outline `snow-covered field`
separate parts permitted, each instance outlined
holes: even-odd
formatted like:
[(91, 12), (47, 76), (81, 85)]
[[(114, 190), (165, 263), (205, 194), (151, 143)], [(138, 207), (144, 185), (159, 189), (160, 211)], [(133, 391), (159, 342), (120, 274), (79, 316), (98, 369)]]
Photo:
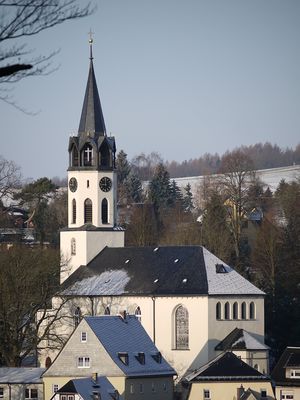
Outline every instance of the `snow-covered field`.
[[(272, 192), (274, 192), (278, 186), (280, 181), (283, 179), (287, 182), (290, 182), (297, 179), (300, 179), (300, 165), (294, 165), (292, 166), (284, 167), (267, 169), (261, 170), (257, 170), (257, 175), (261, 180), (261, 181), (265, 183), (266, 187), (269, 187)], [(195, 194), (199, 185), (203, 180), (205, 176), (196, 176), (192, 177), (173, 178), (176, 182), (179, 187), (184, 188), (190, 182), (192, 194)]]

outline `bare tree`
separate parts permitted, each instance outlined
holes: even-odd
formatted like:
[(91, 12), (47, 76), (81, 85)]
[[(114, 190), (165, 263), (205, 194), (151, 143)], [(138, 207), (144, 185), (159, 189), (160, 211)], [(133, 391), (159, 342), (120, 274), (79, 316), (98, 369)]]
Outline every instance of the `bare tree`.
[[(28, 356), (35, 357), (38, 345), (47, 338), (54, 325), (60, 320), (67, 317), (61, 312), (67, 300), (63, 299), (49, 314), (48, 310), (51, 306), (51, 299), (59, 286), (60, 262), (59, 251), (47, 248), (31, 248), (15, 245), (9, 249), (2, 248), (0, 254), (0, 364), (11, 366), (20, 366)], [(60, 348), (62, 344), (62, 337), (52, 335), (50, 345), (54, 348)]]
[(0, 201), (2, 202), (6, 196), (12, 196), (16, 188), (18, 188), (20, 184), (21, 178), (20, 168), (12, 161), (4, 159), (1, 155), (0, 158)]
[(249, 188), (255, 179), (255, 174), (253, 162), (247, 154), (241, 150), (236, 150), (226, 154), (222, 159), (221, 170), (221, 174), (219, 177), (219, 183), (221, 191), (224, 196), (228, 216), (228, 220), (233, 237), (234, 243), (235, 255), (238, 263), (240, 258), (241, 232), (243, 221), (247, 213), (247, 207), (249, 200), (248, 194)]
[[(42, 31), (53, 27), (67, 21), (84, 17), (89, 15), (93, 12), (90, 1), (84, 6), (79, 5), (77, 0), (4, 0), (0, 0), (0, 84), (17, 82), (25, 77), (46, 74), (49, 70), (50, 60), (56, 52), (55, 51), (45, 56), (40, 56), (36, 57), (32, 56), (32, 52), (28, 47), (26, 43), (22, 43), (22, 39), (38, 34)], [(0, 98), (9, 103), (15, 105), (9, 96), (6, 89), (2, 88)]]

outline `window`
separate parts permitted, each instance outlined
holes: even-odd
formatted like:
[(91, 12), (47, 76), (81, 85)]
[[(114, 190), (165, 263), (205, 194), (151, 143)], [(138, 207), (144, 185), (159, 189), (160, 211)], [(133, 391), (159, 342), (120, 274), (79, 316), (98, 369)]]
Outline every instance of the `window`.
[(144, 391), (143, 385), (144, 384), (140, 383), (139, 388), (140, 393), (143, 393)]
[(89, 180), (87, 180), (87, 188), (89, 188)]
[(236, 302), (234, 302), (233, 307), (233, 319), (236, 320), (238, 319), (238, 303)]
[(246, 318), (246, 304), (244, 301), (241, 306), (241, 319), (245, 320)]
[(4, 388), (2, 387), (0, 387), (0, 397), (1, 399), (4, 398)]
[(206, 389), (204, 389), (203, 392), (203, 399), (210, 399), (210, 390)]
[(216, 305), (216, 319), (219, 320), (221, 319), (221, 304), (219, 301)]
[(152, 392), (156, 392), (156, 390), (155, 383), (152, 383), (151, 386), (151, 390)]
[(261, 389), (261, 399), (265, 399), (267, 396), (267, 390), (265, 389)]
[(286, 391), (282, 390), (280, 396), (280, 400), (294, 400), (294, 395), (293, 391)]
[(81, 311), (79, 307), (77, 307), (74, 312), (74, 326), (77, 327), (80, 322), (81, 318)]
[(38, 399), (38, 390), (34, 388), (26, 388), (25, 391), (25, 399)]
[(109, 167), (111, 163), (110, 160), (110, 153), (108, 145), (104, 142), (101, 147), (100, 150), (99, 156), (99, 160), (100, 166), (105, 167)]
[(76, 255), (76, 240), (77, 239), (73, 238), (71, 240), (71, 255)]
[(84, 147), (82, 154), (83, 156), (83, 166), (92, 166), (93, 150), (91, 145), (87, 144)]
[(104, 315), (110, 315), (110, 310), (109, 306), (106, 306), (105, 310), (104, 311)]
[(72, 148), (72, 166), (78, 166), (78, 151), (74, 145)]
[(78, 368), (90, 368), (90, 358), (88, 357), (78, 357), (77, 364)]
[(81, 332), (81, 342), (87, 342), (87, 332)]
[(92, 201), (90, 199), (86, 199), (84, 203), (84, 223), (92, 223)]
[(138, 306), (135, 311), (135, 315), (139, 321), (140, 323), (141, 321), (141, 310), (139, 306)]
[(136, 354), (136, 359), (138, 360), (140, 364), (144, 365), (145, 363), (145, 353), (143, 352), (138, 352), (137, 356)]
[(165, 391), (166, 393), (167, 389), (167, 385), (164, 381), (163, 386), (163, 391)]
[(175, 348), (181, 350), (188, 349), (189, 347), (189, 319), (188, 312), (186, 308), (182, 306), (180, 306), (176, 309), (175, 314)]
[(156, 352), (153, 354), (151, 354), (152, 357), (156, 362), (160, 364), (162, 361), (162, 356), (160, 352)]
[(133, 394), (134, 392), (134, 384), (131, 383), (130, 386), (130, 394)]
[(51, 366), (52, 362), (51, 358), (48, 356), (45, 361), (45, 367), (48, 368)]
[(108, 203), (107, 199), (104, 198), (102, 201), (101, 206), (102, 223), (103, 224), (107, 224), (108, 222)]
[(76, 201), (74, 198), (72, 201), (72, 224), (76, 224)]
[(226, 302), (225, 305), (224, 312), (224, 316), (225, 320), (229, 320), (230, 318), (230, 307), (229, 302)]
[(300, 369), (293, 369), (295, 370), (291, 370), (290, 376), (291, 378), (300, 379)]
[(59, 385), (57, 384), (53, 384), (52, 387), (52, 392), (55, 393), (59, 390)]
[(255, 319), (255, 306), (254, 302), (251, 302), (249, 306), (249, 317), (251, 320)]

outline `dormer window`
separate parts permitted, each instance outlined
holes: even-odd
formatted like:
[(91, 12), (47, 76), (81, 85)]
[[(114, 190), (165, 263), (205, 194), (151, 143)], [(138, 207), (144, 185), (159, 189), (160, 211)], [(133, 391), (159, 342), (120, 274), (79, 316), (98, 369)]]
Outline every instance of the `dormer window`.
[(138, 352), (136, 356), (135, 356), (139, 363), (143, 365), (145, 364), (145, 353), (143, 352)]
[(111, 157), (109, 148), (106, 142), (104, 142), (101, 146), (99, 154), (99, 166), (104, 167), (111, 167)]
[(222, 264), (216, 264), (216, 273), (227, 273), (227, 271), (224, 265)]
[(120, 360), (124, 365), (128, 365), (129, 363), (128, 353), (126, 352), (120, 352), (119, 351), (118, 356)]
[(162, 360), (162, 356), (160, 352), (156, 352), (156, 353), (151, 354), (152, 358), (158, 363), (161, 364)]

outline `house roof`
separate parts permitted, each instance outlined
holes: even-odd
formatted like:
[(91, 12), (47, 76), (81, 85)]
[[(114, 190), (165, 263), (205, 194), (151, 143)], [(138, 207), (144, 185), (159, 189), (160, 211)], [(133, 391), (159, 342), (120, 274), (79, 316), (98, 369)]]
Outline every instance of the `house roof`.
[[(83, 400), (89, 400), (92, 398), (92, 394), (95, 392), (99, 393), (101, 400), (112, 400), (113, 396), (111, 396), (115, 393), (115, 389), (106, 377), (101, 376), (94, 380), (90, 378), (73, 379), (69, 381), (62, 387), (56, 393), (65, 394), (79, 394)], [(119, 400), (121, 400), (124, 398), (121, 396), (119, 396)]]
[[(87, 317), (84, 318), (96, 336), (112, 359), (123, 372), (127, 376), (139, 376), (176, 375), (175, 370), (165, 361), (139, 321), (136, 317), (127, 315), (125, 318), (118, 316), (109, 316)], [(139, 353), (144, 353), (144, 362), (139, 362)], [(121, 355), (128, 358), (128, 364), (121, 361)]]
[(291, 386), (300, 386), (300, 379), (290, 378), (286, 378), (286, 368), (300, 368), (300, 347), (287, 347), (282, 354), (274, 368), (271, 374), (272, 379), (276, 382), (276, 385)]
[(45, 368), (39, 368), (19, 367), (0, 367), (0, 384), (11, 383), (22, 383), (26, 384), (33, 383), (42, 383), (41, 375), (45, 370)]
[[(62, 285), (62, 295), (94, 295), (197, 295), (263, 295), (264, 293), (219, 259), (202, 246), (167, 246), (165, 247), (130, 247), (114, 248), (106, 247), (86, 266), (79, 267)], [(216, 267), (222, 265), (221, 269)]]
[(230, 350), (268, 350), (269, 348), (268, 346), (260, 342), (252, 335), (244, 329), (236, 328), (226, 336), (215, 348), (215, 350), (219, 350), (223, 351)]
[(222, 353), (211, 361), (199, 369), (190, 374), (185, 377), (185, 380), (189, 382), (206, 381), (208, 380), (213, 381), (230, 381), (269, 380), (267, 376), (261, 373), (244, 362), (238, 357), (234, 353), (227, 351), (229, 352)]

